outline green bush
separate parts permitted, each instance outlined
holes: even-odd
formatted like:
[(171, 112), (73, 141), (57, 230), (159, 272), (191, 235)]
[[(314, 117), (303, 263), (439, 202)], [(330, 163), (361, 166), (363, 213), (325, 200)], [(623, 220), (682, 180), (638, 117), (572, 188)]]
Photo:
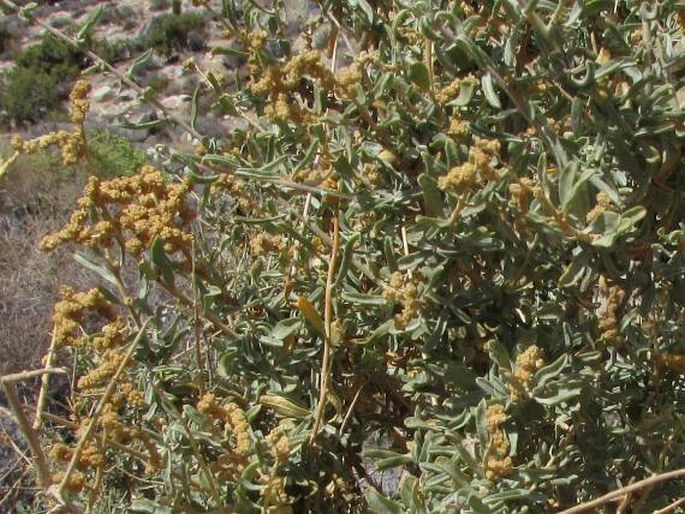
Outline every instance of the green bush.
[[(685, 491), (685, 347), (683, 342), (685, 261), (685, 196), (682, 118), (674, 93), (684, 86), (669, 75), (683, 37), (678, 3), (623, 0), (612, 2), (315, 2), (324, 14), (301, 29), (305, 45), (317, 34), (328, 34), (328, 53), (306, 48), (296, 54), (281, 30), (291, 19), (283, 9), (224, 1), (225, 23), (248, 58), (250, 78), (235, 91), (211, 74), (202, 75), (213, 89), (200, 92), (245, 122), (222, 139), (203, 138), (197, 152), (168, 151), (165, 171), (145, 166), (136, 175), (90, 182), (69, 224), (42, 242), (46, 251), (68, 243), (79, 249), (79, 261), (102, 276), (103, 286), (89, 291), (66, 289), (55, 308), (54, 347), (72, 350), (77, 360), (71, 418), (46, 420), (50, 454), (34, 448), (44, 489), (70, 507), (117, 498), (104, 509), (139, 512), (452, 512), (505, 513), (558, 512), (635, 482), (614, 497), (637, 512), (666, 511)], [(593, 510), (609, 512), (606, 498)]]
[(149, 26), (139, 39), (142, 46), (146, 48), (153, 48), (164, 54), (168, 54), (180, 50), (189, 49), (198, 50), (204, 47), (205, 38), (204, 33), (206, 22), (203, 16), (196, 13), (184, 13), (179, 15), (168, 13), (153, 17)]
[(63, 80), (72, 80), (79, 74), (80, 70), (89, 64), (83, 53), (75, 49), (65, 42), (50, 34), (46, 34), (39, 43), (18, 51), (14, 57), (15, 66), (21, 68), (33, 68), (48, 74), (58, 76)]
[(124, 137), (105, 130), (97, 130), (88, 135), (88, 146), (90, 154), (94, 161), (94, 168), (101, 176), (108, 177), (114, 177), (135, 174), (148, 160), (144, 151), (134, 147), (132, 143)]
[(56, 76), (35, 68), (28, 68), (16, 67), (7, 72), (3, 80), (4, 86), (0, 95), (0, 122), (8, 123), (10, 120), (35, 122), (43, 118), (46, 114), (59, 108), (65, 96), (62, 83)]
[(54, 36), (47, 34), (40, 43), (17, 51), (14, 57), (15, 65), (2, 78), (4, 86), (0, 96), (0, 122), (7, 123), (11, 121), (20, 122), (36, 122), (52, 112), (59, 110), (63, 101), (68, 95), (71, 85), (87, 62), (82, 52), (74, 49)]

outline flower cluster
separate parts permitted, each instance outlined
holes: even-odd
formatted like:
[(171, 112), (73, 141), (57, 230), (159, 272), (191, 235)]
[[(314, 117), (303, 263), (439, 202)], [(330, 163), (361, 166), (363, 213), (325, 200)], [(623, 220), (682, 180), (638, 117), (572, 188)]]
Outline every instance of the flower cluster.
[(600, 276), (599, 281), (599, 290), (603, 300), (599, 312), (599, 320), (598, 327), (601, 332), (602, 339), (612, 344), (619, 344), (622, 340), (619, 331), (619, 310), (625, 296), (624, 291), (618, 286), (609, 284), (608, 280), (604, 276)]
[(587, 213), (586, 218), (588, 222), (592, 222), (599, 218), (604, 211), (610, 210), (612, 206), (612, 202), (610, 197), (607, 193), (603, 192), (599, 192), (596, 196), (596, 204), (594, 208)]
[(518, 355), (516, 359), (512, 384), (510, 384), (510, 392), (512, 400), (515, 402), (522, 400), (532, 387), (535, 372), (544, 366), (544, 362), (542, 350), (536, 345), (532, 345)]
[(457, 193), (465, 193), (486, 182), (497, 178), (497, 172), (492, 168), (493, 160), (499, 156), (500, 148), (500, 142), (496, 140), (478, 139), (473, 146), (469, 148), (468, 160), (460, 165), (454, 167), (445, 175), (438, 178), (438, 187), (442, 190)]
[[(193, 240), (188, 226), (196, 214), (186, 199), (192, 187), (188, 180), (174, 185), (166, 183), (161, 172), (146, 164), (137, 175), (104, 181), (92, 176), (86, 187), (84, 196), (78, 202), (79, 208), (73, 213), (68, 225), (58, 232), (45, 237), (41, 242), (43, 250), (51, 250), (62, 244), (72, 242), (92, 247), (110, 247), (118, 241), (128, 253), (138, 257), (157, 236), (163, 241), (165, 250), (170, 253), (182, 250), (188, 252)], [(92, 224), (93, 216), (97, 221)]]
[(386, 299), (402, 302), (403, 307), (402, 311), (395, 317), (395, 323), (398, 328), (403, 329), (414, 319), (418, 316), (423, 302), (419, 295), (419, 289), (416, 281), (411, 279), (400, 272), (394, 272), (391, 276), (388, 285), (384, 288), (383, 295)]
[(197, 409), (207, 417), (213, 424), (223, 425), (223, 437), (232, 441), (232, 445), (209, 464), (213, 472), (227, 480), (233, 479), (245, 466), (252, 449), (252, 442), (251, 429), (244, 411), (234, 403), (228, 403), (221, 405), (212, 393), (207, 393), (197, 402)]
[(15, 136), (12, 141), (12, 147), (17, 153), (30, 154), (42, 151), (54, 146), (60, 149), (63, 165), (69, 165), (77, 163), (86, 153), (85, 134), (83, 126), (83, 122), (90, 107), (87, 97), (91, 89), (90, 83), (84, 80), (78, 80), (70, 95), (72, 110), (71, 119), (75, 126), (75, 130), (71, 132), (61, 130), (49, 133), (31, 140), (25, 141), (20, 136)]
[[(88, 314), (93, 313), (112, 321), (116, 319), (113, 309), (102, 293), (97, 289), (92, 289), (86, 292), (77, 292), (65, 285), (60, 292), (61, 299), (55, 304), (53, 319), (54, 326), (53, 330), (56, 347), (73, 346), (88, 340), (80, 335), (80, 329)], [(109, 331), (98, 344), (111, 344), (114, 334)]]
[(505, 432), (501, 426), (508, 418), (503, 405), (499, 404), (493, 404), (487, 408), (486, 417), (486, 426), (490, 439), (489, 447), (484, 462), (484, 469), (487, 479), (494, 480), (510, 473), (513, 467), (512, 459), (509, 455), (510, 447), (509, 441)]

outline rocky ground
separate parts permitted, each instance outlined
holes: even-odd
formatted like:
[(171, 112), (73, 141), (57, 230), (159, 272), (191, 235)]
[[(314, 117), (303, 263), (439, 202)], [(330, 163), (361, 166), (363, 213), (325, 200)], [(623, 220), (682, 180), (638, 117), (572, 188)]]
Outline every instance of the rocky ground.
[[(184, 12), (202, 13), (208, 20), (203, 36), (206, 43), (202, 50), (177, 52), (167, 56), (153, 54), (136, 73), (136, 80), (143, 87), (154, 86), (156, 97), (170, 114), (188, 119), (193, 91), (203, 80), (202, 75), (184, 68), (182, 63), (191, 56), (203, 74), (212, 73), (218, 77), (232, 74), (241, 64), (236, 58), (215, 53), (211, 49), (232, 46), (233, 41), (224, 37), (219, 24), (211, 20), (205, 11), (183, 4)], [(170, 11), (170, 2), (162, 0), (65, 0), (60, 2), (50, 2), (35, 10), (35, 17), (56, 28), (67, 31), (72, 27), (82, 27), (95, 8), (104, 7), (103, 14), (92, 32), (93, 39), (111, 43), (136, 41), (148, 30), (154, 18)], [(141, 102), (139, 93), (125, 84), (113, 73), (95, 70), (86, 74), (93, 87), (91, 95), (92, 104), (88, 119), (95, 126), (105, 126), (137, 142), (152, 146), (158, 142), (186, 145), (192, 141), (181, 129), (170, 127), (161, 134), (154, 135), (147, 131), (137, 132), (126, 129), (129, 125), (153, 120), (164, 115), (148, 104)], [(197, 122), (200, 133), (212, 137), (220, 137), (236, 125), (236, 120), (228, 116), (219, 116), (207, 111), (198, 118)], [(295, 46), (299, 45), (297, 29), (307, 17), (316, 13), (316, 4), (303, 0), (287, 1), (290, 32)], [(44, 29), (36, 24), (28, 25), (16, 16), (10, 16), (3, 21), (17, 37), (12, 46), (25, 46), (39, 39)], [(113, 63), (116, 70), (123, 74), (130, 70), (132, 63), (139, 55), (135, 54)], [(15, 127), (15, 131), (32, 135), (50, 130), (49, 124), (30, 127)], [(0, 58), (0, 74), (13, 66), (12, 51), (6, 51)]]

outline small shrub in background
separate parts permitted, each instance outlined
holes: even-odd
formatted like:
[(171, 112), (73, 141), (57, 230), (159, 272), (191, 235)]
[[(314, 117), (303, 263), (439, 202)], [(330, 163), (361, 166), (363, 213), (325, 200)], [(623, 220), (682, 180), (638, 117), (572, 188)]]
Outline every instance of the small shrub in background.
[(189, 49), (198, 50), (204, 47), (206, 37), (204, 33), (206, 22), (202, 15), (195, 13), (186, 13), (180, 14), (166, 13), (152, 18), (146, 30), (139, 36), (140, 44), (145, 48), (152, 48), (164, 54), (169, 54), (175, 51)]
[[(122, 512), (557, 512), (637, 481), (637, 490), (616, 495), (637, 513), (674, 508), (685, 489), (685, 350), (683, 346), (685, 251), (682, 111), (674, 97), (683, 84), (669, 75), (682, 40), (682, 13), (674, 2), (539, 2), (360, 2), (316, 2), (314, 20), (302, 29), (301, 52), (283, 36), (286, 10), (223, 1), (224, 23), (248, 58), (249, 78), (242, 88), (230, 90), (212, 73), (187, 62), (209, 85), (202, 93), (247, 123), (224, 138), (204, 138), (195, 153), (170, 152), (166, 171), (145, 164), (137, 174), (111, 179), (90, 178), (69, 222), (40, 243), (46, 251), (69, 245), (106, 283), (91, 289), (64, 288), (55, 310), (50, 362), (59, 351), (70, 351), (77, 361), (70, 420), (39, 407), (50, 449), (33, 448), (45, 494), (70, 509), (94, 510), (99, 501), (117, 497)], [(328, 40), (321, 51), (311, 48), (315, 33)], [(136, 263), (138, 276), (123, 276), (122, 265)], [(639, 480), (656, 475), (647, 487)]]
[(7, 124), (11, 122), (35, 122), (44, 118), (47, 114), (60, 110), (63, 102), (67, 97), (73, 81), (87, 64), (84, 55), (56, 37), (48, 34), (39, 43), (17, 51), (14, 58), (16, 65), (1, 77), (3, 87), (0, 93), (0, 122)]

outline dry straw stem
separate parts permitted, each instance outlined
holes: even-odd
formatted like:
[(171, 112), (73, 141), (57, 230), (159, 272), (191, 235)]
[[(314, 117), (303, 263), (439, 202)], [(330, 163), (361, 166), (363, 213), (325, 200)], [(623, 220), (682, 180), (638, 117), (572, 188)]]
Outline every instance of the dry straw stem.
[[(43, 413), (47, 399), (47, 395), (49, 386), (49, 380), (50, 374), (47, 373), (42, 376), (41, 382), (41, 386), (36, 407), (36, 411), (33, 426), (34, 430), (40, 430), (42, 423)], [(53, 331), (50, 344), (45, 362), (46, 369), (51, 368), (56, 355), (56, 341), (55, 332)]]
[(36, 467), (38, 482), (41, 487), (46, 488), (50, 485), (51, 479), (49, 466), (45, 455), (40, 444), (40, 439), (25, 415), (22, 404), (17, 394), (14, 381), (6, 380), (4, 376), (1, 381), (9, 406), (19, 426), (21, 432), (26, 440), (33, 455), (35, 468)]
[(335, 275), (335, 266), (340, 244), (339, 239), (339, 211), (336, 209), (335, 215), (333, 221), (333, 243), (329, 260), (327, 279), (324, 301), (324, 324), (325, 332), (321, 374), (319, 399), (309, 442), (312, 443), (316, 437), (322, 421), (327, 401), (327, 396), (331, 371), (330, 368), (331, 346), (331, 329), (333, 312), (332, 303), (333, 283)]
[[(645, 488), (651, 488), (656, 484), (662, 482), (678, 478), (685, 476), (685, 468), (680, 469), (655, 475), (616, 490), (609, 493), (596, 499), (573, 507), (559, 512), (558, 514), (575, 514), (588, 511), (593, 510), (607, 503), (615, 500), (623, 496)], [(669, 512), (667, 509), (665, 512)]]

